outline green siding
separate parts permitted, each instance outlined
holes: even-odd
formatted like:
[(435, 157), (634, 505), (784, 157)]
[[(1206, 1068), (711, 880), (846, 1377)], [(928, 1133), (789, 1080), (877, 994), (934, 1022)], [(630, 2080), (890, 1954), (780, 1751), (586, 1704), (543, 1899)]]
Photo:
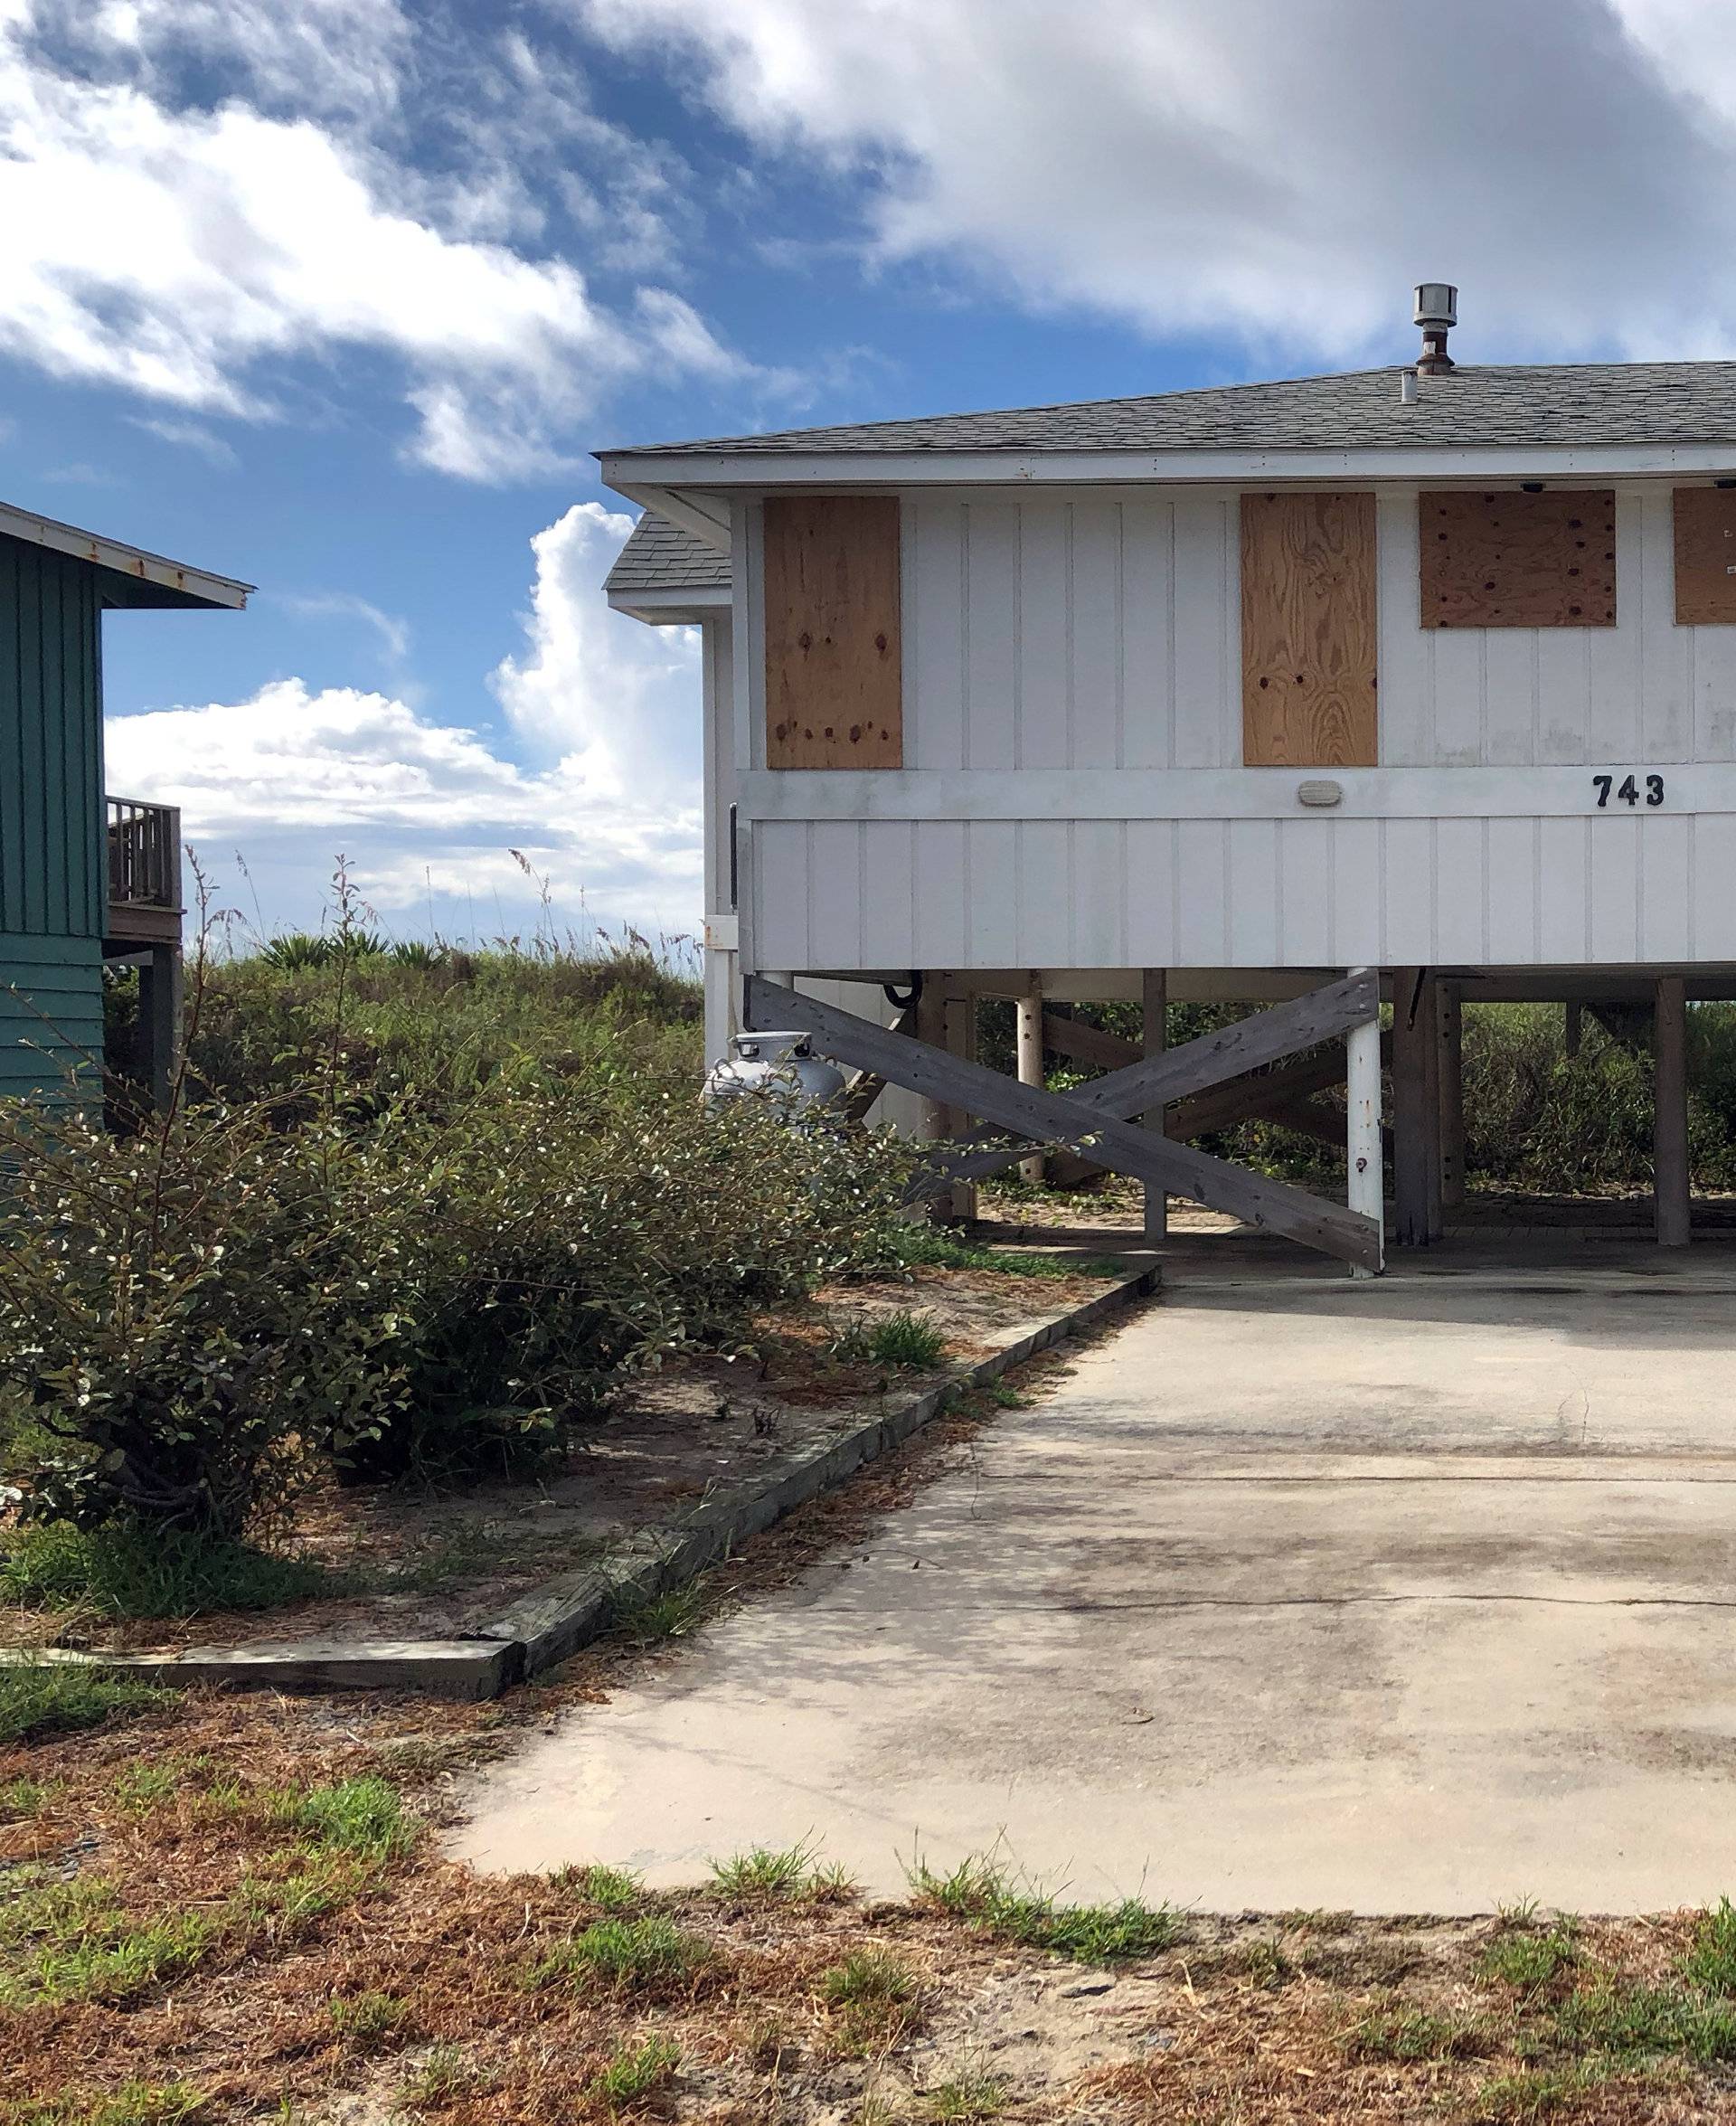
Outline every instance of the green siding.
[(0, 1097), (62, 1093), (74, 1072), (94, 1084), (99, 1073), (103, 1035), (100, 941), (94, 939), (44, 938), (0, 932)]
[(0, 535), (0, 983), (8, 980), (4, 956), (8, 935), (87, 940), (100, 938), (106, 914), (106, 845), (101, 761), (100, 623), (98, 571), (83, 562)]

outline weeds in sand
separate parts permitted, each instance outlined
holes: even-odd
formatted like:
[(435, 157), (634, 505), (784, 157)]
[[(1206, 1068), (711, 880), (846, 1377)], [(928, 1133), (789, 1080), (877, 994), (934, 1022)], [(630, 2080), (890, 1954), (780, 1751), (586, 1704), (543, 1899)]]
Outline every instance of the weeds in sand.
[(203, 2109), (204, 2100), (200, 2091), (182, 2081), (159, 2085), (135, 2079), (112, 2091), (84, 2094), (73, 2093), (45, 2102), (13, 2106), (0, 2101), (0, 2126), (175, 2126), (177, 2121), (192, 2119)]
[(1571, 1994), (1553, 2010), (1552, 2034), (1554, 2043), (1577, 2055), (1631, 2061), (1679, 2055), (1702, 2063), (1736, 2058), (1736, 2008), (1677, 1987), (1627, 1988), (1607, 1980)]
[(1477, 1962), (1477, 1977), (1511, 1986), (1523, 1994), (1534, 1994), (1580, 1962), (1577, 1922), (1563, 1914), (1548, 1932), (1542, 1933), (1514, 1933), (1493, 1942)]
[(614, 1604), (613, 1625), (633, 1646), (642, 1649), (665, 1640), (685, 1638), (698, 1629), (705, 1618), (705, 1589), (703, 1577), (650, 1596), (624, 1591)]
[(849, 2057), (885, 2051), (914, 2024), (920, 1989), (915, 1975), (900, 1959), (883, 1949), (876, 1947), (855, 1951), (821, 1975), (820, 1998), (835, 2019), (837, 2049)]
[(1298, 1966), (1277, 1934), (1256, 1937), (1244, 1944), (1234, 1960), (1254, 1988), (1269, 1991), (1277, 1990), (1297, 1975)]
[(1369, 2015), (1357, 2026), (1347, 2045), (1352, 2055), (1360, 2059), (1401, 2062), (1441, 2061), (1485, 2056), (1493, 2047), (1492, 2034), (1479, 2018), (1414, 2009), (1395, 2008)]
[(0, 1667), (0, 1745), (33, 1741), (52, 1734), (91, 1728), (116, 1715), (138, 1713), (170, 1705), (175, 1694), (161, 1688), (120, 1678), (109, 1678), (76, 1664), (26, 1661)]
[(637, 2046), (619, 2049), (590, 2085), (592, 2093), (607, 2103), (611, 2112), (633, 2108), (662, 2091), (675, 2075), (682, 2055), (680, 2046), (660, 2036), (651, 2036)]
[(947, 1350), (947, 1341), (930, 1316), (900, 1309), (873, 1320), (854, 1323), (841, 1330), (829, 1346), (830, 1355), (844, 1364), (874, 1364), (892, 1369), (930, 1371), (941, 1364)]
[(34, 1881), (14, 1890), (0, 1916), (0, 2007), (14, 2008), (82, 2001), (120, 2003), (199, 1964), (220, 1932), (217, 1920), (204, 1913), (141, 1916), (123, 1908), (116, 1886), (102, 1877), (67, 1881)]
[(928, 2117), (935, 2121), (967, 2121), (997, 2119), (1005, 2108), (1006, 2086), (997, 2077), (968, 2068), (929, 2090), (924, 2100)]
[(312, 1561), (275, 1555), (241, 1543), (169, 1528), (148, 1527), (122, 1520), (88, 1530), (58, 1521), (14, 1529), (0, 1567), (0, 1601), (33, 1608), (87, 1607), (108, 1618), (186, 1618), (214, 1611), (262, 1610), (345, 1589), (344, 1579)]
[(1581, 2065), (1561, 2069), (1524, 2069), (1485, 2081), (1477, 2091), (1469, 2107), (1469, 2116), (1479, 2126), (1527, 2126), (1569, 2109), (1604, 2078), (1593, 2069)]
[(608, 1914), (618, 1915), (633, 1911), (643, 1902), (645, 1893), (639, 1878), (630, 1872), (602, 1865), (562, 1867), (551, 1877), (555, 1887), (575, 1890), (582, 1899)]
[(817, 1902), (850, 1895), (854, 1885), (847, 1871), (836, 1864), (814, 1865), (817, 1847), (805, 1841), (787, 1849), (753, 1848), (711, 1864), (713, 1889), (723, 1897), (746, 1904), (796, 1900)]
[(536, 1961), (525, 1975), (525, 1985), (533, 1991), (562, 1981), (578, 1989), (597, 1988), (625, 1993), (658, 1994), (685, 1984), (712, 1960), (712, 1951), (698, 1937), (683, 1932), (659, 1914), (635, 1919), (606, 1918)]
[(61, 1790), (62, 1782), (42, 1782), (28, 1777), (21, 1777), (0, 1783), (0, 1821), (14, 1822), (32, 1819), (42, 1813)]
[(1514, 1900), (1497, 1903), (1495, 1909), (1497, 1927), (1507, 1932), (1529, 1929), (1535, 1923), (1540, 1908), (1540, 1901), (1535, 1895), (1524, 1895)]
[(331, 1999), (326, 2008), (335, 2033), (358, 2046), (374, 2046), (400, 2033), (406, 2020), (410, 2003), (401, 1996), (373, 1989), (347, 1998)]
[(352, 1853), (374, 1863), (399, 1857), (413, 1846), (421, 1827), (405, 1813), (398, 1791), (379, 1776), (364, 1775), (327, 1786), (289, 1791), (270, 1797), (269, 1808), (273, 1819), (301, 1833), (306, 1843), (318, 1851)]
[(396, 2098), (397, 2108), (415, 2110), (441, 2107), (473, 2092), (479, 2085), (480, 2076), (465, 2060), (458, 2046), (450, 2044), (436, 2045), (417, 2072), (400, 2083)]
[(1722, 1897), (1717, 1906), (1705, 1911), (1697, 1921), (1693, 1944), (1680, 1966), (1687, 1980), (1709, 1993), (1736, 1996), (1736, 1910), (1728, 1897)]
[(1024, 1945), (1044, 1948), (1080, 1962), (1106, 1963), (1151, 1955), (1175, 1942), (1184, 1930), (1181, 1916), (1166, 1905), (1151, 1907), (1134, 1898), (1098, 1906), (1058, 1904), (1052, 1896), (1009, 1876), (987, 1856), (969, 1856), (948, 1876), (938, 1875), (919, 1858), (906, 1870), (913, 1892), (923, 1901), (996, 1938)]

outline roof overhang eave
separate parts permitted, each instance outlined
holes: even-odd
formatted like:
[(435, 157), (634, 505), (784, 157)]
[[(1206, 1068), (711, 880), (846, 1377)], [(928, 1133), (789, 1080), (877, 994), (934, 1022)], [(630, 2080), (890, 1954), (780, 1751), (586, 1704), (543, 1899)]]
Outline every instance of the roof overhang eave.
[(727, 529), (718, 537), (717, 511), (729, 492), (822, 487), (831, 490), (867, 490), (920, 486), (1008, 487), (1230, 483), (1294, 485), (1419, 479), (1433, 484), (1535, 477), (1620, 478), (1736, 476), (1736, 439), (1730, 441), (1596, 444), (1551, 442), (1467, 446), (1413, 444), (1399, 447), (1262, 449), (1190, 449), (1156, 451), (787, 452), (600, 453), (602, 477), (611, 488), (660, 512), (727, 551)]
[(665, 587), (654, 590), (605, 587), (609, 607), (653, 626), (694, 625), (731, 608), (732, 593), (727, 585), (699, 588)]
[(0, 534), (74, 557), (105, 572), (104, 600), (114, 606), (173, 608), (200, 609), (244, 608), (253, 587), (0, 502)]

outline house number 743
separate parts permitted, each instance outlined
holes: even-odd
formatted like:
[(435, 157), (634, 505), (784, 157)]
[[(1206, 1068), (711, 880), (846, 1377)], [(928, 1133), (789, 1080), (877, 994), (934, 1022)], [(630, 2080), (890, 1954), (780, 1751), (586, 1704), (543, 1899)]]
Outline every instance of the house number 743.
[[(1600, 809), (1609, 808), (1612, 794), (1618, 801), (1633, 808), (1640, 801), (1641, 791), (1632, 772), (1626, 775), (1618, 788), (1614, 773), (1603, 773), (1593, 776), (1591, 780), (1598, 792), (1597, 806)], [(1665, 801), (1665, 784), (1661, 775), (1654, 773), (1644, 776), (1644, 801), (1647, 807), (1660, 807)]]

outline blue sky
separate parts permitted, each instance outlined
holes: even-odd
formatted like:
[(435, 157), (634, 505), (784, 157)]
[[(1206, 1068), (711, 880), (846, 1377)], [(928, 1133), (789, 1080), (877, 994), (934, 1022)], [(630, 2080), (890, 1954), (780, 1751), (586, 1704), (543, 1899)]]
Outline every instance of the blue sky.
[(1444, 275), (1462, 285), (1459, 354), (1471, 360), (1727, 354), (1736, 326), (1736, 45), (1717, 0), (0, 0), (0, 496), (259, 584), (246, 615), (115, 614), (107, 631), (111, 788), (179, 802), (222, 900), (265, 928), (316, 922), (335, 856), (347, 854), (382, 927), (401, 935), (524, 930), (536, 898), (511, 848), (547, 877), (558, 918), (689, 931), (698, 921), (698, 665), (691, 640), (607, 614), (599, 587), (630, 512), (599, 487), (588, 450), (599, 444), (1142, 392), (1403, 357), (1410, 281)]

